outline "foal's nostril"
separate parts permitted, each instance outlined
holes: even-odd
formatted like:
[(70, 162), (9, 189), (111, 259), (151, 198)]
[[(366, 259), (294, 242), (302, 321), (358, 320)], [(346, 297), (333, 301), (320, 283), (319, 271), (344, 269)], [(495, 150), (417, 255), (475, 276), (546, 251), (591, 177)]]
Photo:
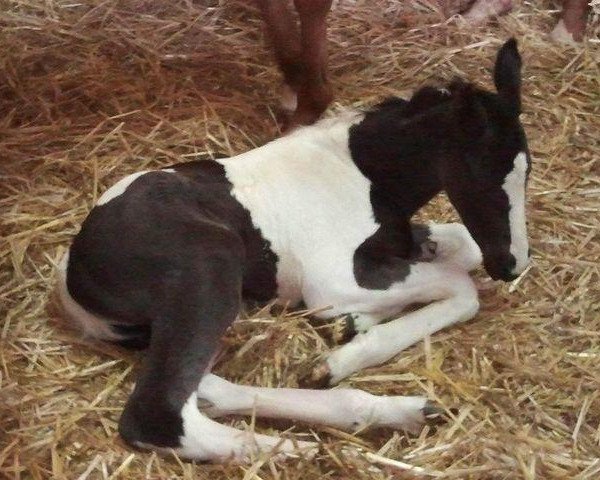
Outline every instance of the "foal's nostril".
[(503, 280), (507, 281), (511, 281), (517, 278), (519, 276), (518, 275), (514, 273), (514, 266), (515, 265), (511, 266), (505, 265), (507, 266), (502, 267), (501, 273), (502, 277)]
[(512, 255), (510, 255), (508, 260), (504, 265), (503, 269), (507, 272), (511, 273), (515, 270), (517, 263), (516, 258)]
[(515, 258), (512, 254), (502, 265), (500, 269), (501, 273), (502, 279), (506, 281), (510, 281), (516, 278), (519, 275), (515, 273), (515, 268), (517, 263)]

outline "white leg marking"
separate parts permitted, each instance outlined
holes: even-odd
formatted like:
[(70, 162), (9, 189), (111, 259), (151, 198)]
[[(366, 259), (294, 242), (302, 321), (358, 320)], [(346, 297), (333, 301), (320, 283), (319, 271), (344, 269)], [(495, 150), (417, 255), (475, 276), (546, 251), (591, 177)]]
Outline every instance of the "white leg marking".
[(297, 108), (297, 94), (295, 90), (291, 86), (286, 83), (284, 83), (282, 90), (282, 94), (280, 103), (282, 108), (286, 111), (290, 112), (294, 112)]
[(288, 455), (295, 451), (309, 455), (314, 455), (317, 451), (317, 445), (312, 442), (296, 442), (275, 437), (243, 431), (217, 423), (198, 411), (196, 393), (193, 393), (185, 404), (181, 412), (184, 434), (180, 439), (181, 447), (176, 450), (179, 455), (188, 459), (220, 461), (234, 460), (239, 461), (248, 461), (261, 452), (272, 452), (278, 454)]
[(388, 360), (401, 351), (427, 336), (455, 323), (465, 321), (471, 318), (477, 313), (479, 306), (477, 291), (470, 278), (465, 274), (457, 274), (452, 285), (447, 286), (455, 291), (451, 297), (438, 301), (385, 324), (374, 326), (363, 334), (359, 334), (350, 342), (334, 351), (327, 359), (332, 384), (336, 383), (361, 369), (380, 364)]
[(524, 271), (529, 262), (528, 250), (529, 251), (527, 235), (525, 211), (525, 188), (527, 165), (526, 153), (522, 152), (515, 157), (513, 170), (506, 176), (502, 187), (508, 197), (510, 209), (509, 214), (510, 232), (511, 238), (510, 253), (516, 258), (516, 264), (512, 272), (513, 274), (518, 275)]
[(562, 43), (570, 45), (576, 45), (578, 42), (575, 41), (572, 33), (570, 33), (567, 29), (563, 19), (560, 19), (550, 34), (550, 38), (554, 41), (558, 43)]
[(214, 375), (210, 374), (203, 377), (198, 389), (198, 397), (210, 401), (214, 406), (207, 411), (212, 415), (244, 414), (249, 415), (254, 413), (259, 417), (291, 419), (316, 424), (323, 424), (345, 429), (358, 429), (367, 426), (383, 426), (403, 429), (413, 432), (418, 432), (424, 422), (423, 409), (426, 403), (426, 397), (388, 397), (376, 396), (356, 389), (310, 390), (302, 389), (254, 387), (234, 384)]
[(465, 226), (459, 223), (451, 223), (449, 224), (432, 224), (428, 225), (431, 232), (430, 239), (437, 243), (435, 258), (436, 262), (451, 264), (470, 272), (482, 264), (482, 255), (481, 250), (468, 231)]
[(101, 195), (96, 204), (98, 206), (104, 205), (115, 198), (123, 194), (126, 190), (128, 186), (141, 176), (149, 172), (151, 172), (149, 170), (138, 172), (121, 179)]
[(486, 23), (492, 16), (501, 15), (509, 11), (512, 7), (512, 0), (477, 0), (463, 16), (463, 17), (469, 24), (476, 25), (480, 25)]

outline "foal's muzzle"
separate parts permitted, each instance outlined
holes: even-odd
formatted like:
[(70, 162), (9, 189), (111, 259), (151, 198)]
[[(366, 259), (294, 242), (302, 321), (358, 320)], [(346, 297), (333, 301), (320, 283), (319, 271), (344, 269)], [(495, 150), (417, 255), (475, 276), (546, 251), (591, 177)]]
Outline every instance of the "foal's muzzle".
[(520, 273), (515, 272), (516, 260), (512, 254), (504, 255), (496, 255), (486, 256), (484, 253), (484, 266), (487, 272), (493, 280), (501, 280), (506, 282), (510, 282), (518, 277)]

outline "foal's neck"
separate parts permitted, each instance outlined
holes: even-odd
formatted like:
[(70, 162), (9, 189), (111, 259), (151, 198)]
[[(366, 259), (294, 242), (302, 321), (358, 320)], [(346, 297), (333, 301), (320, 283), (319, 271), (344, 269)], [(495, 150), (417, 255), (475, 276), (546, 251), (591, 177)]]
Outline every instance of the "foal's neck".
[(451, 154), (449, 131), (450, 127), (446, 108), (441, 105), (428, 108), (423, 111), (411, 111), (411, 103), (398, 100), (383, 105), (366, 114), (364, 120), (350, 129), (350, 148), (354, 162), (364, 175), (372, 181), (371, 197), (378, 217), (378, 221), (408, 221), (413, 214), (442, 190), (442, 184), (439, 178), (438, 164)]

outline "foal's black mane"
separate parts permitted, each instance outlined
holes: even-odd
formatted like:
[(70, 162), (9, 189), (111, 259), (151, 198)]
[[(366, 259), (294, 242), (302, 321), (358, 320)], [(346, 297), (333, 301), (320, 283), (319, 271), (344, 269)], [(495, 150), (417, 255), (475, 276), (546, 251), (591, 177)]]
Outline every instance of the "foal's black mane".
[(431, 108), (447, 103), (451, 100), (451, 95), (449, 89), (438, 88), (431, 86), (424, 86), (415, 92), (411, 98), (407, 100), (402, 98), (393, 96), (385, 99), (370, 109), (369, 112), (377, 112), (381, 113), (394, 112), (395, 115), (402, 114), (400, 115), (407, 118), (426, 111)]
[(446, 86), (438, 86), (426, 85), (420, 88), (408, 99), (401, 98), (396, 96), (391, 96), (376, 104), (366, 110), (367, 115), (375, 113), (382, 115), (393, 114), (396, 118), (400, 117), (408, 119), (423, 114), (435, 113), (440, 110), (432, 110), (441, 107), (447, 107), (455, 99), (457, 95), (475, 95), (481, 101), (486, 102), (497, 96), (489, 92), (459, 78), (455, 78)]

